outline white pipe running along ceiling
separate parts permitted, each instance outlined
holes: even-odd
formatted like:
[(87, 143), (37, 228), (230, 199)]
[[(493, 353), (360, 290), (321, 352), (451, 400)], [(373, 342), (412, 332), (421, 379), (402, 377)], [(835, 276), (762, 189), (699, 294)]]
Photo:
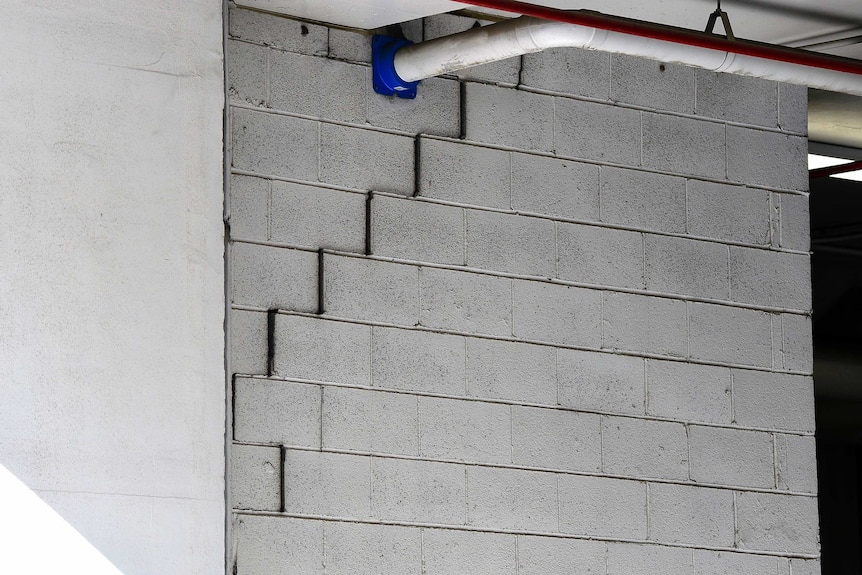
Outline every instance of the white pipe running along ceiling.
[(711, 70), (751, 76), (862, 96), (862, 76), (848, 73), (788, 63), (620, 33), (589, 27), (523, 16), (512, 20), (401, 48), (395, 55), (394, 62), (395, 71), (401, 79), (410, 82), (452, 72), (477, 65), (556, 47), (572, 47), (605, 51), (643, 57), (665, 62), (682, 64)]

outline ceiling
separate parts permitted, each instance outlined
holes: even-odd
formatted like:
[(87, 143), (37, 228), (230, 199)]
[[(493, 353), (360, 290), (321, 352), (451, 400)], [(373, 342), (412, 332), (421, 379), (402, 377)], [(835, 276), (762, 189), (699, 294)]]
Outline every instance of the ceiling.
[[(862, 0), (821, 0), (815, 3), (810, 0), (724, 0), (722, 8), (728, 13), (735, 35), (740, 38), (817, 50), (823, 52), (862, 60)], [(491, 12), (464, 3), (444, 0), (236, 0), (239, 5), (325, 23), (368, 30), (440, 13), (468, 9), (480, 12)], [(527, 0), (531, 3), (563, 9), (586, 9), (629, 18), (692, 29), (703, 29), (711, 12), (715, 9), (715, 0), (652, 0), (644, 3), (631, 0)], [(810, 138), (817, 141), (862, 148), (862, 98), (812, 90), (809, 117)], [(509, 15), (497, 11), (496, 15)]]

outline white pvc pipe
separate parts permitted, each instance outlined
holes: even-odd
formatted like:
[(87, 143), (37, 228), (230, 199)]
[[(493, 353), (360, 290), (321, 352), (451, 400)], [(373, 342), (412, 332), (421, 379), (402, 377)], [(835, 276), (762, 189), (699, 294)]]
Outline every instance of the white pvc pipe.
[(599, 50), (642, 57), (668, 63), (676, 63), (715, 71), (751, 76), (862, 96), (862, 76), (854, 74), (737, 54), (572, 24), (523, 16), (518, 18), (401, 48), (394, 56), (395, 71), (402, 80), (410, 82), (453, 72), (474, 66), (551, 48), (566, 47)]

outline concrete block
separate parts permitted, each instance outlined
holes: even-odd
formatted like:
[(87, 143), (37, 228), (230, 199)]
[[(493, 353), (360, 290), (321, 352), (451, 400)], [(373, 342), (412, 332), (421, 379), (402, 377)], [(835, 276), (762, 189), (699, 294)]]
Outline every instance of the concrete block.
[(485, 463), (511, 463), (511, 420), (510, 407), (505, 405), (457, 400), (419, 397), (420, 434), (420, 454), (425, 457)]
[(647, 535), (647, 518), (646, 489), (645, 484), (639, 482), (601, 477), (559, 475), (560, 520), (560, 532), (578, 535), (617, 538), (631, 538), (644, 539)]
[(790, 561), (791, 571), (793, 575), (821, 575), (821, 561), (818, 559), (810, 560), (795, 558), (791, 558)]
[(356, 62), (371, 63), (371, 34), (345, 29), (329, 28), (329, 49), (328, 56), (330, 58), (352, 62)]
[(600, 419), (598, 415), (559, 410), (545, 409), (531, 407), (515, 406), (512, 411), (512, 443), (513, 463), (524, 466), (567, 470), (596, 472), (600, 470), (601, 456)]
[(696, 120), (689, 118), (648, 113), (644, 112), (643, 117), (643, 157), (642, 162), (645, 167), (686, 175), (694, 175), (722, 179), (726, 176), (725, 155), (725, 128), (723, 124)]
[(422, 133), (455, 138), (459, 137), (461, 131), (460, 120), (460, 90), (458, 81), (442, 78), (430, 78), (423, 81), (415, 99), (406, 99), (384, 96), (374, 93), (370, 86), (370, 70), (369, 73), (367, 99), (367, 122), (376, 126), (414, 133)]
[(784, 189), (802, 191), (808, 191), (807, 152), (807, 138), (734, 126), (727, 126), (727, 178), (732, 181), (752, 185), (759, 185)]
[(270, 14), (239, 8), (231, 8), (229, 15), (229, 35), (234, 38), (262, 44), (283, 50), (316, 55), (327, 55), (328, 33), (327, 27), (284, 18), (274, 17)]
[(642, 296), (641, 295), (606, 292), (603, 297), (603, 347), (682, 357), (687, 355), (687, 319), (686, 302), (673, 299)]
[(307, 312), (315, 311), (317, 304), (317, 256), (313, 252), (238, 242), (233, 242), (231, 246), (232, 272), (232, 302), (238, 304)]
[(467, 510), (466, 470), (463, 465), (422, 461), (381, 458), (373, 458), (372, 465), (371, 505), (374, 517), (386, 521), (405, 521), (455, 525), (465, 525)]
[(577, 409), (616, 413), (644, 414), (644, 360), (640, 358), (602, 353), (574, 350), (558, 349), (557, 365), (559, 388), (559, 405)]
[(683, 233), (686, 228), (686, 211), (685, 182), (683, 178), (634, 170), (623, 169), (603, 166), (600, 175), (601, 220), (610, 223), (661, 231)]
[(813, 371), (813, 349), (811, 316), (805, 316), (789, 314), (781, 314), (783, 341), (782, 349), (785, 369), (809, 372)]
[(744, 370), (733, 370), (735, 422), (741, 425), (809, 432), (814, 432), (814, 401), (813, 382), (811, 376), (803, 376)]
[(461, 203), (505, 209), (511, 209), (510, 191), (510, 153), (503, 151), (457, 142), (421, 138), (419, 152), (419, 192), (421, 196)]
[(556, 359), (556, 350), (551, 347), (475, 338), (466, 338), (466, 370), (467, 394), (474, 397), (502, 399), (553, 405), (557, 402)]
[(237, 575), (277, 575), (295, 570), (308, 575), (324, 575), (323, 522), (310, 520), (271, 516), (239, 515), (234, 523), (233, 530), (235, 545), (234, 555)]
[(231, 238), (265, 241), (269, 239), (269, 219), (270, 181), (265, 179), (234, 175), (230, 175), (230, 234)]
[(320, 447), (321, 392), (319, 386), (261, 379), (237, 378), (234, 385), (234, 397), (233, 401), (234, 417), (233, 433), (235, 441), (263, 443), (274, 443), (291, 446), (316, 448)]
[(622, 543), (610, 543), (608, 546), (607, 575), (654, 575), (658, 573), (665, 573), (677, 575), (689, 575), (693, 573), (692, 562), (692, 550), (684, 548)]
[(317, 187), (278, 181), (272, 182), (271, 218), (271, 237), (273, 241), (316, 249), (323, 248), (355, 252), (364, 252), (365, 236), (364, 223), (366, 199), (364, 195)]
[(677, 543), (726, 547), (732, 547), (734, 543), (734, 497), (732, 491), (682, 485), (662, 484), (651, 484), (649, 488), (650, 514), (650, 539), (665, 543)]
[(453, 395), (463, 395), (465, 391), (465, 342), (464, 337), (437, 333), (378, 327), (372, 327), (372, 384), (376, 387)]
[(320, 136), (320, 180), (332, 184), (368, 190), (398, 193), (405, 195), (412, 195), (414, 186), (414, 143), (412, 138), (393, 134), (332, 124), (322, 124)]
[(620, 54), (611, 54), (610, 94), (611, 100), (658, 110), (665, 110), (689, 114), (693, 113), (695, 105), (695, 69), (687, 66), (658, 62), (654, 60)]
[(555, 152), (560, 155), (636, 166), (640, 164), (641, 140), (641, 112), (612, 105), (564, 98), (555, 98), (556, 110), (554, 126)]
[(606, 544), (602, 542), (584, 540), (543, 537), (518, 536), (518, 574), (523, 575), (605, 575)]
[(817, 493), (818, 485), (816, 459), (816, 445), (815, 438), (811, 436), (804, 436), (775, 434), (777, 481), (777, 488), (810, 493)]
[(644, 288), (644, 258), (643, 233), (559, 222), (557, 226), (557, 277), (574, 282), (640, 289)]
[(608, 99), (608, 81), (610, 74), (610, 54), (598, 51), (567, 48), (557, 48), (523, 56), (521, 76), (521, 84), (529, 87), (596, 99)]
[(775, 488), (775, 479), (772, 434), (762, 432), (697, 426), (689, 426), (689, 440), (691, 479), (700, 483), (718, 484), (737, 487)]
[(513, 284), (514, 326), (513, 332), (515, 337), (571, 345), (581, 345), (599, 348), (600, 342), (601, 302), (601, 292), (595, 290), (538, 282), (515, 280)]
[(365, 96), (370, 77), (368, 67), (330, 59), (287, 52), (272, 51), (270, 55), (269, 90), (269, 105), (275, 109), (283, 111), (345, 122), (362, 123), (365, 119)]
[(690, 234), (710, 238), (768, 246), (770, 238), (770, 207), (769, 192), (745, 187), (689, 179), (687, 183), (687, 230)]
[(768, 127), (778, 127), (778, 83), (762, 79), (727, 73), (718, 73), (697, 69), (697, 114), (703, 116), (716, 119)]
[(779, 85), (779, 127), (783, 130), (804, 134), (808, 134), (808, 87), (799, 85), (783, 83)]
[(281, 376), (367, 386), (370, 382), (370, 326), (325, 320), (314, 317), (279, 315), (276, 319), (275, 348), (275, 373)]
[(785, 307), (807, 311), (811, 310), (811, 272), (810, 255), (784, 253), (761, 249), (730, 246), (730, 283), (732, 300), (736, 301), (767, 306)]
[(230, 505), (232, 509), (248, 509), (270, 511), (279, 511), (281, 502), (281, 449), (277, 447), (269, 447), (245, 445), (235, 443), (231, 445), (230, 460)]
[(332, 522), (325, 522), (325, 554), (327, 575), (377, 575), (381, 573), (402, 574), (421, 572), (421, 538), (419, 529), (395, 526)]
[(599, 194), (598, 190), (599, 170), (598, 166), (531, 154), (511, 153), (511, 177), (512, 209), (519, 211), (537, 213), (554, 217), (599, 221)]
[(232, 145), (231, 155), (233, 167), (266, 175), (273, 175), (311, 181), (318, 180), (318, 122), (311, 120), (243, 109), (233, 108), (231, 112)]
[(779, 244), (781, 248), (809, 251), (811, 246), (809, 203), (809, 196), (805, 195), (779, 194), (773, 194), (780, 204), (779, 227), (780, 231)]
[(478, 210), (468, 210), (466, 222), (467, 265), (471, 267), (518, 274), (551, 277), (555, 274), (555, 223), (549, 220), (517, 215), (496, 213)]
[(645, 234), (645, 281), (648, 290), (666, 293), (671, 293), (704, 298), (727, 299), (729, 294), (728, 265), (728, 246), (714, 243), (669, 236)]
[[(510, 58), (503, 60), (470, 68), (454, 73), (459, 79), (489, 82), (514, 86), (518, 84), (518, 80), (520, 68), (520, 58)], [(424, 18), (424, 39), (428, 40), (465, 31), (474, 27), (477, 23), (483, 26), (493, 22), (462, 17), (451, 14), (439, 14)]]
[(226, 43), (225, 58), (228, 70), (227, 74), (229, 99), (244, 102), (257, 106), (265, 106), (267, 99), (267, 87), (266, 82), (268, 49), (258, 45), (228, 39)]
[(230, 369), (232, 373), (251, 374), (263, 375), (267, 373), (267, 313), (231, 309), (230, 314)]
[(728, 424), (732, 422), (731, 401), (731, 372), (728, 368), (649, 359), (646, 365), (647, 380), (648, 414), (685, 421)]
[(742, 492), (737, 495), (738, 548), (801, 553), (817, 553), (819, 549), (818, 537), (819, 533), (817, 501), (816, 497), (781, 495), (762, 493)]
[(608, 473), (648, 478), (688, 480), (688, 455), (686, 431), (685, 426), (677, 423), (608, 416), (602, 416), (602, 437), (603, 471)]
[(327, 314), (364, 320), (383, 322), (412, 326), (418, 323), (419, 301), (419, 267), (362, 258), (339, 256), (328, 254), (324, 256), (324, 309)]
[(336, 450), (346, 450), (403, 455), (418, 455), (418, 443), (419, 439), (417, 398), (411, 395), (326, 386), (323, 390), (322, 409), (322, 448)]
[(512, 89), (473, 83), (467, 83), (463, 94), (465, 99), (462, 105), (464, 109), (465, 124), (462, 128), (467, 139), (526, 150), (536, 150), (549, 152), (554, 150), (554, 131), (555, 115), (554, 97)]
[(690, 353), (693, 358), (722, 362), (767, 367), (772, 366), (772, 343), (770, 314), (758, 310), (744, 309), (712, 304), (691, 303), (689, 307)]
[(516, 575), (516, 543), (514, 535), (494, 533), (468, 532), (443, 529), (423, 529), (423, 543), (424, 575)]
[(424, 267), (420, 269), (420, 324), (427, 327), (453, 330), (458, 332), (509, 336), (512, 332), (511, 279), (464, 272)]
[(371, 458), (353, 455), (304, 451), (287, 450), (285, 454), (284, 487), (285, 512), (291, 513), (363, 519), (371, 517), (370, 506), (371, 472), (370, 467)]
[(443, 264), (461, 265), (465, 264), (465, 213), (461, 208), (378, 195), (373, 195), (371, 202), (371, 252), (376, 255)]
[(694, 556), (695, 574), (700, 575), (737, 575), (744, 573), (772, 575), (778, 573), (778, 564), (781, 559), (775, 557), (736, 553), (701, 550), (694, 550)]
[(557, 490), (557, 476), (552, 473), (509, 469), (467, 466), (467, 477), (468, 525), (491, 529), (512, 529), (533, 531), (552, 532), (557, 530), (557, 513), (558, 509)]

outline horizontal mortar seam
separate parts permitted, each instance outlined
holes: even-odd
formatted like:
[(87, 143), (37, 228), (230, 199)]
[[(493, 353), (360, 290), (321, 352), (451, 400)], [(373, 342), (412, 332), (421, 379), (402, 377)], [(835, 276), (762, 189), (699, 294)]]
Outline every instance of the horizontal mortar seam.
[(552, 153), (538, 150), (528, 150), (473, 140), (463, 140), (432, 134), (423, 133), (420, 137), (461, 145), (471, 146), (507, 152), (513, 152), (548, 158), (559, 159), (585, 164), (615, 168), (700, 181), (768, 191), (790, 195), (797, 195), (808, 196), (809, 192), (805, 190), (799, 190), (766, 186), (692, 174), (684, 174), (634, 165), (630, 165), (572, 156), (556, 155)]
[(755, 249), (767, 252), (781, 253), (810, 256), (812, 252), (787, 248), (774, 247), (768, 244), (756, 244), (677, 232), (671, 232), (596, 220), (589, 220), (556, 216), (522, 210), (514, 210), (446, 200), (424, 196), (407, 197), (403, 195), (389, 192), (373, 192), (377, 195), (408, 201), (413, 201), (437, 205), (455, 207), (478, 211), (490, 212), (556, 222), (582, 225), (600, 228), (636, 232), (660, 236), (672, 237), (710, 243)]
[(360, 390), (411, 396), (464, 401), (477, 403), (536, 408), (575, 413), (659, 422), (673, 423), (720, 429), (784, 434), (805, 437), (814, 437), (814, 432), (729, 424), (680, 419), (644, 414), (636, 414), (596, 410), (582, 409), (561, 405), (546, 404), (496, 398), (456, 395), (367, 385), (353, 384), (284, 376), (267, 376), (259, 374), (235, 374), (233, 377), (263, 381), (274, 381), (297, 384)]
[[(561, 349), (567, 349), (610, 354), (631, 357), (644, 358), (693, 364), (789, 375), (812, 376), (812, 371), (779, 370), (769, 367), (740, 364), (674, 356), (669, 356), (651, 353), (609, 348), (593, 348), (586, 346), (551, 342), (538, 340), (520, 339), (510, 336), (502, 336), (487, 334), (460, 332), (453, 330), (414, 325), (403, 325), (327, 315), (323, 316), (306, 312), (290, 310), (278, 310), (282, 315), (289, 315), (361, 325), (394, 328), (433, 333), (472, 337), (478, 339), (530, 344)], [(266, 312), (268, 308), (234, 303), (230, 308), (239, 311)]]
[[(600, 478), (629, 481), (639, 483), (670, 485), (737, 492), (744, 492), (810, 498), (817, 498), (818, 494), (814, 493), (752, 487), (744, 487), (713, 483), (701, 483), (689, 481), (635, 476), (585, 471), (549, 468), (503, 463), (495, 463), (395, 454), (358, 450), (331, 448), (315, 448), (304, 446), (283, 445), (286, 451), (297, 451), (338, 455), (348, 455), (382, 459), (451, 465), (482, 468), (534, 472), (567, 476)], [(233, 442), (234, 445), (258, 447), (277, 447), (283, 444)]]
[(752, 550), (736, 548), (650, 541), (639, 539), (617, 538), (602, 536), (591, 536), (574, 534), (512, 529), (498, 529), (464, 525), (453, 525), (400, 521), (385, 521), (373, 519), (365, 519), (307, 514), (258, 511), (246, 511), (238, 512), (239, 515), (276, 517), (346, 523), (370, 525), (410, 527), (451, 531), (472, 532), (507, 535), (521, 535), (553, 538), (597, 541), (613, 543), (631, 543), (662, 547), (689, 549), (734, 553), (745, 555), (765, 556), (808, 559), (818, 559), (820, 554), (811, 554), (763, 550)]

